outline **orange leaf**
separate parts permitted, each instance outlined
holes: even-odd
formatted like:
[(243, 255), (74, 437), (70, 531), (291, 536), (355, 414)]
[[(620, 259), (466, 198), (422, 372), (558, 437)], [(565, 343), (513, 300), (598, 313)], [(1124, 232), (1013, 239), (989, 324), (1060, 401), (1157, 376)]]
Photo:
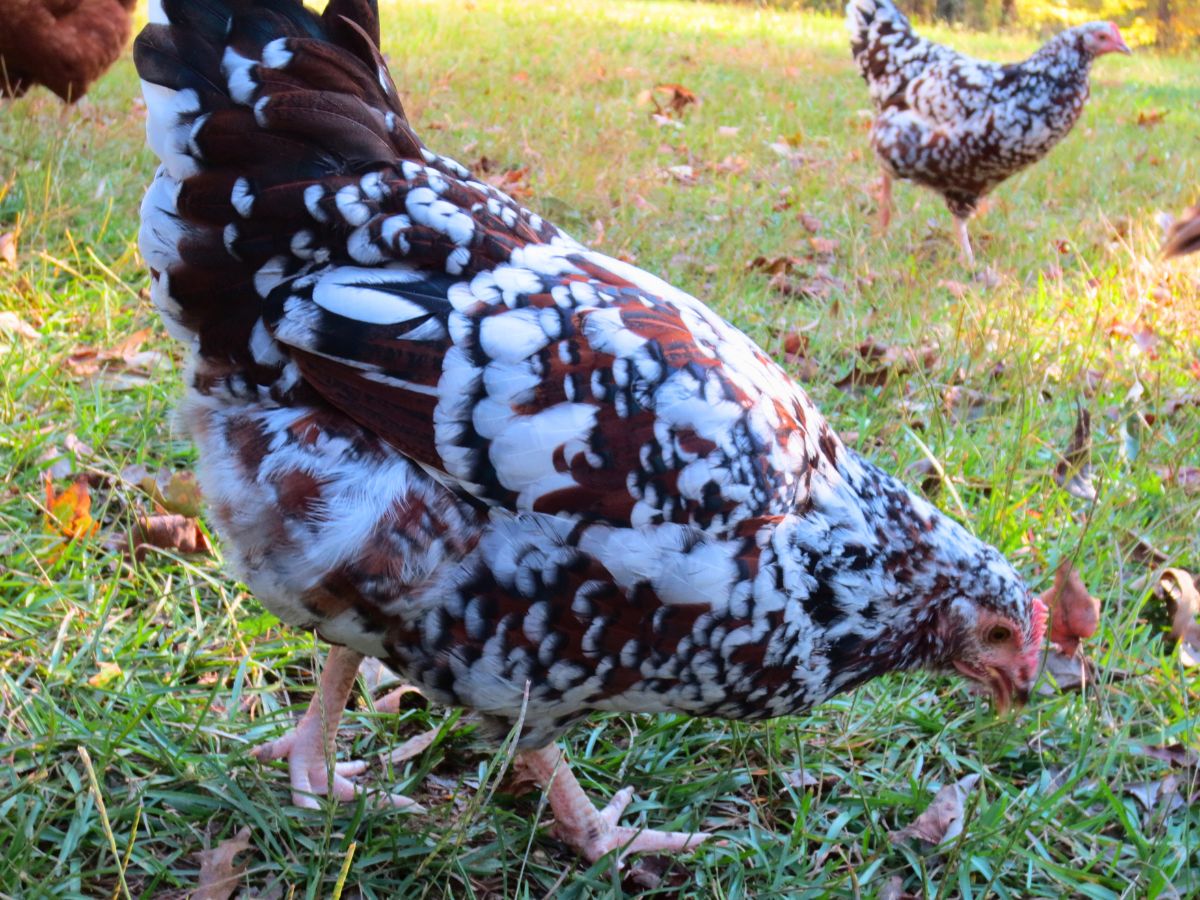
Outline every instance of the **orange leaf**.
[(47, 530), (53, 533), (59, 533), (72, 540), (94, 534), (100, 526), (90, 515), (91, 500), (86, 476), (78, 476), (68, 488), (60, 493), (56, 492), (52, 478), (47, 474), (45, 481), (46, 507), (46, 520)]

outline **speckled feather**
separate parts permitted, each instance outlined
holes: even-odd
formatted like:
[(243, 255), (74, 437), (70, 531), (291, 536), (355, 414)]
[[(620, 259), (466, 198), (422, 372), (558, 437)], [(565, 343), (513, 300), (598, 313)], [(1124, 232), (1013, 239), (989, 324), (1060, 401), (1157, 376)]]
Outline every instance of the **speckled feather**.
[(1094, 56), (1088, 36), (1112, 28), (1108, 23), (1090, 23), (1061, 32), (1023, 63), (1003, 65), (977, 60), (916, 35), (904, 14), (889, 0), (850, 0), (846, 8), (853, 56), (867, 85), (876, 114), (871, 131), (871, 143), (885, 170), (894, 177), (913, 180), (942, 194), (954, 216), (966, 217), (975, 212), (979, 199), (1012, 174), (1044, 157), (1074, 126), (1089, 96), (1089, 75)]
[(243, 578), (263, 603), (287, 622), (385, 661), (444, 702), (470, 707), (502, 731), (516, 720), (529, 685), (523, 746), (540, 747), (589, 710), (675, 711), (746, 719), (795, 713), (887, 670), (947, 666), (981, 607), (1013, 620), (1025, 643), (1041, 636), (1024, 584), (998, 553), (843, 445), (797, 385), (744, 335), (696, 299), (634, 267), (589, 250), (452, 161), (429, 151), (413, 133), (377, 49), (378, 27), (370, 3), (334, 0), (320, 18), (290, 0), (167, 0), (137, 41), (136, 60), (146, 85), (150, 141), (163, 162), (143, 204), (142, 249), (153, 273), (152, 294), (173, 334), (192, 345), (193, 361), (183, 414), (201, 450), (200, 475), (213, 517)]

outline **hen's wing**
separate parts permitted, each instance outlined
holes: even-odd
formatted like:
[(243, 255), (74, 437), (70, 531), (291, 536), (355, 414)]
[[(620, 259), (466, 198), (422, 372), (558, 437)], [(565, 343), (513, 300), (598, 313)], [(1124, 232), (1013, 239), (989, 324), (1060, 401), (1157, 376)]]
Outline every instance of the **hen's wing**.
[[(151, 136), (167, 163), (147, 202), (143, 241), (162, 302), (186, 331), (197, 331), (212, 390), (264, 390), (284, 400), (293, 392), (313, 391), (451, 484), (501, 507), (606, 519), (616, 523), (685, 522), (718, 531), (743, 517), (791, 511), (805, 498), (814, 464), (837, 451), (837, 440), (800, 390), (750, 340), (694, 299), (640, 270), (585, 249), (515, 201), (423, 147), (407, 123), (369, 27), (359, 30), (332, 5), (321, 21), (280, 0), (238, 14), (227, 35), (197, 7), (187, 30), (150, 29), (138, 42), (142, 77), (177, 92), (151, 106)], [(189, 52), (193, 40), (225, 41), (224, 54)], [(333, 21), (344, 29), (338, 47), (313, 36)], [(188, 62), (222, 56), (220, 72)], [(211, 294), (223, 296), (224, 315), (215, 315)], [(284, 26), (290, 36), (262, 41)]]

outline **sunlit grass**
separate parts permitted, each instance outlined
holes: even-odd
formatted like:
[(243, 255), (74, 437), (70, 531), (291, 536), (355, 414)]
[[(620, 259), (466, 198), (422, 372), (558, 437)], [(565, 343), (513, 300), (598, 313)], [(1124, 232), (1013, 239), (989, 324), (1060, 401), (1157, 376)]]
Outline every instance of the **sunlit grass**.
[[(972, 228), (988, 278), (976, 281), (955, 262), (947, 213), (933, 194), (900, 186), (892, 232), (873, 234), (875, 168), (865, 139), (866, 92), (849, 60), (841, 20), (735, 6), (617, 0), (607, 3), (384, 2), (385, 45), (414, 123), (432, 147), (472, 164), (485, 155), (500, 168), (527, 167), (532, 206), (607, 253), (632, 259), (703, 298), (782, 358), (785, 333), (803, 328), (820, 375), (806, 385), (836, 426), (877, 462), (901, 474), (932, 453), (955, 483), (936, 500), (1009, 554), (1039, 591), (1062, 558), (1073, 558), (1105, 607), (1102, 631), (1089, 645), (1100, 679), (1082, 695), (1041, 698), (1025, 713), (1000, 722), (960, 684), (916, 675), (884, 679), (804, 717), (762, 724), (603, 716), (571, 733), (568, 747), (584, 785), (600, 798), (631, 782), (638, 793), (628, 819), (655, 827), (714, 827), (729, 843), (704, 847), (672, 874), (688, 897), (875, 896), (893, 875), (927, 896), (1153, 896), (1200, 891), (1193, 808), (1144, 810), (1125, 788), (1167, 775), (1164, 764), (1133, 755), (1134, 743), (1193, 745), (1195, 677), (1165, 651), (1151, 616), (1155, 573), (1134, 552), (1135, 535), (1164, 553), (1167, 564), (1200, 569), (1199, 498), (1170, 483), (1166, 472), (1200, 462), (1198, 406), (1171, 401), (1199, 393), (1196, 265), (1159, 262), (1156, 216), (1195, 199), (1200, 99), (1194, 61), (1140, 55), (1099, 61), (1085, 119), (1048, 160), (1004, 184)], [(153, 344), (171, 356), (146, 384), (76, 379), (64, 363), (79, 345), (108, 347), (155, 320), (135, 246), (137, 204), (152, 172), (131, 63), (124, 61), (67, 115), (42, 92), (0, 109), (0, 233), (20, 229), (17, 267), (0, 269), (0, 306), (37, 327), (39, 340), (0, 335), (0, 893), (13, 896), (111, 896), (121, 867), (133, 896), (180, 896), (196, 883), (198, 851), (249, 826), (253, 845), (244, 882), (254, 896), (328, 897), (353, 841), (350, 887), (361, 897), (611, 896), (621, 882), (609, 863), (586, 869), (537, 828), (538, 798), (503, 784), (485, 804), (498, 762), (462, 717), (428, 753), (395, 773), (373, 766), (373, 778), (428, 805), (422, 817), (351, 807), (309, 813), (291, 808), (284, 770), (254, 763), (247, 748), (276, 733), (306, 699), (318, 650), (312, 638), (282, 628), (212, 560), (152, 558), (134, 568), (96, 539), (58, 551), (43, 525), (41, 477), (72, 433), (96, 452), (75, 464), (96, 477), (97, 516), (109, 533), (127, 524), (135, 497), (103, 479), (130, 464), (190, 468), (195, 458), (169, 413), (179, 391), (178, 350), (163, 337)], [(973, 771), (983, 774), (962, 839), (937, 856), (888, 841), (943, 785)], [(812, 255), (811, 231), (838, 244), (823, 264), (842, 285), (825, 301), (784, 299), (747, 263), (757, 256)], [(857, 395), (836, 389), (864, 341), (937, 348), (929, 367)], [(363, 703), (342, 732), (346, 752), (370, 758), (453, 714), (417, 709), (383, 717)], [(1058, 490), (1051, 472), (1070, 435), (1078, 401), (1092, 411), (1099, 501), (1090, 507)], [(656, 124), (638, 95), (660, 83), (681, 83), (701, 98), (677, 127)], [(1026, 40), (933, 30), (932, 35), (978, 55), (1017, 60), (1036, 46)], [(91, 754), (120, 858), (113, 857), (78, 747)], [(970, 417), (952, 415), (951, 386), (987, 395)], [(785, 776), (802, 768), (823, 781), (816, 791), (791, 787)], [(1140, 326), (1156, 338), (1150, 353), (1119, 331)], [(666, 170), (690, 164), (697, 183), (685, 186)], [(1139, 127), (1138, 112), (1167, 111), (1159, 125)]]

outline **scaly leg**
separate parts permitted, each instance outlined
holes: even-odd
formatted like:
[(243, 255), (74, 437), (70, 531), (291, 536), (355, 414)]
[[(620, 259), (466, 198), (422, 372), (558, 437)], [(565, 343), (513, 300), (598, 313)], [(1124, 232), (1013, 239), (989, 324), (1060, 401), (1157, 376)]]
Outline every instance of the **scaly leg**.
[(546, 792), (555, 819), (554, 834), (574, 849), (590, 863), (619, 847), (619, 859), (631, 853), (654, 852), (677, 853), (692, 849), (712, 836), (704, 833), (665, 832), (617, 826), (618, 820), (632, 799), (632, 787), (627, 787), (618, 792), (603, 810), (597, 811), (579, 784), (557, 746), (553, 744), (539, 750), (521, 753), (515, 760)]
[(968, 267), (974, 267), (975, 261), (967, 228), (967, 219), (958, 217), (955, 217), (954, 222), (955, 235), (959, 246), (960, 254), (960, 258), (963, 264)]
[(880, 189), (878, 228), (880, 234), (886, 233), (890, 225), (892, 210), (892, 180), (888, 172), (883, 172)]
[[(330, 762), (335, 756), (335, 736), (349, 695), (353, 687), (362, 655), (345, 647), (333, 646), (328, 654), (318, 687), (309, 707), (296, 727), (280, 738), (260, 745), (252, 750), (252, 756), (263, 761), (287, 758), (294, 804), (300, 808), (319, 809), (321, 805), (314, 795), (328, 795), (342, 802), (354, 802), (361, 793), (374, 793), (352, 782), (349, 777), (360, 774), (367, 768), (364, 761), (333, 763), (331, 784)], [(400, 795), (378, 792), (389, 803), (399, 808), (422, 811), (415, 801)]]

